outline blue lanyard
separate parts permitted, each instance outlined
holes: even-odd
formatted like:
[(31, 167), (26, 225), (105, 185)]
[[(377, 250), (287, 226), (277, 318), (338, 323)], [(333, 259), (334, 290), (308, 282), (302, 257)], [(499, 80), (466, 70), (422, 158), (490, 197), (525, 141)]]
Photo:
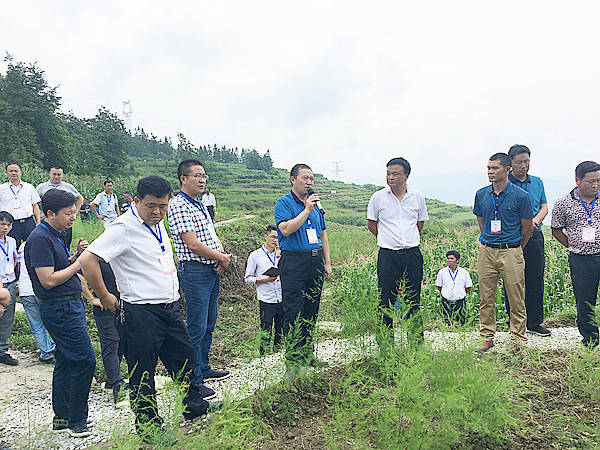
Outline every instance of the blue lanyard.
[[(64, 242), (57, 236), (55, 236), (56, 238), (61, 244), (65, 250), (69, 258), (71, 257), (70, 253)], [(52, 234), (52, 232), (44, 223), (40, 223), (40, 227), (41, 226), (47, 230)]]
[(584, 208), (588, 216), (588, 225), (592, 225), (592, 214), (597, 198), (596, 196), (593, 201), (589, 210), (588, 209), (585, 203), (582, 199), (578, 191), (578, 196), (580, 200), (580, 201)]
[(5, 255), (6, 255), (6, 260), (9, 261), (10, 261), (8, 253), (9, 247), (8, 241), (7, 238), (5, 243), (6, 245), (6, 251), (4, 247), (0, 242), (0, 247)]
[(50, 184), (52, 188), (57, 188), (62, 184), (62, 180), (58, 185), (53, 185), (51, 182)]
[(105, 193), (105, 195), (107, 199), (108, 204), (109, 206), (112, 198), (112, 193), (109, 197), (109, 195)]
[[(149, 225), (144, 222), (143, 221), (143, 225), (149, 230), (159, 243), (161, 247), (161, 250), (164, 254), (165, 250), (165, 247), (163, 243), (162, 234), (160, 227), (160, 225), (158, 225), (158, 236), (154, 231)], [(135, 214), (134, 208), (129, 208), (132, 213), (135, 217), (137, 217), (136, 212)]]
[(14, 191), (11, 183), (9, 181), (9, 187), (15, 198), (16, 200), (18, 195), (19, 194), (23, 187), (23, 184), (20, 184), (18, 188), (16, 194)]
[(194, 206), (200, 209), (203, 214), (205, 218), (208, 218), (207, 213), (205, 210), (204, 205), (196, 200), (194, 200), (184, 193), (180, 191), (178, 195), (180, 195), (183, 197), (190, 203)]
[(276, 250), (273, 255), (273, 259), (272, 260), (270, 254), (266, 251), (264, 247), (261, 247), (263, 251), (267, 256), (268, 257), (270, 262), (272, 263), (275, 268), (276, 264)]
[(528, 188), (527, 186), (531, 183), (521, 182), (521, 186), (520, 187), (526, 191), (527, 192), (528, 192)]
[(497, 213), (500, 206), (503, 202), (507, 196), (511, 189), (513, 183), (509, 183), (508, 188), (505, 194), (496, 206), (494, 191), (493, 193), (493, 185), (491, 195), (494, 208), (494, 214), (495, 218), (497, 217)]
[(448, 268), (449, 273), (451, 278), (453, 282), (454, 283), (459, 271), (459, 269), (457, 266), (456, 273), (455, 272), (454, 276), (452, 276), (452, 272), (450, 268)]

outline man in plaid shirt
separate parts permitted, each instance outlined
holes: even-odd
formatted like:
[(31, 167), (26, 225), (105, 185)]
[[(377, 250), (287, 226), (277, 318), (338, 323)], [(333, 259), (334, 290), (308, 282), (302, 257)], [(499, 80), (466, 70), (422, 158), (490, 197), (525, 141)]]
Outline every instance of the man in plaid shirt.
[(215, 391), (204, 385), (206, 379), (222, 379), (228, 376), (230, 372), (223, 370), (214, 370), (210, 366), (208, 357), (212, 340), (212, 334), (216, 324), (220, 286), (220, 275), (230, 264), (230, 255), (224, 253), (222, 244), (216, 234), (212, 220), (205, 206), (198, 199), (204, 190), (208, 176), (199, 160), (185, 160), (178, 165), (178, 177), (181, 184), (181, 190), (169, 204), (168, 220), (179, 264), (178, 270), (181, 285), (186, 302), (186, 319), (188, 331), (196, 351), (196, 360), (193, 383), (207, 400), (216, 396)]

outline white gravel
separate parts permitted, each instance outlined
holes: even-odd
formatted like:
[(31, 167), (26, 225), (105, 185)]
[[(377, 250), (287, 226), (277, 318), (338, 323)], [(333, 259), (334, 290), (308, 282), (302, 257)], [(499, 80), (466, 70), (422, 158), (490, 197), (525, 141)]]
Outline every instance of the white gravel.
[[(100, 386), (94, 384), (89, 400), (89, 417), (97, 424), (93, 427), (94, 435), (84, 439), (71, 438), (67, 433), (52, 433), (50, 429), (53, 413), (51, 407), (51, 389), (52, 367), (39, 363), (32, 355), (11, 351), (14, 356), (20, 359), (21, 365), (16, 367), (0, 366), (0, 448), (43, 448), (78, 449), (108, 441), (114, 426), (133, 428), (133, 416), (128, 406), (118, 410)], [(220, 381), (213, 381), (206, 383), (218, 392), (221, 399), (225, 395), (233, 399), (243, 398), (269, 385), (280, 382), (285, 372), (284, 356), (280, 353), (252, 360), (244, 364), (232, 364), (230, 377)], [(334, 366), (377, 350), (373, 336), (352, 340), (333, 339), (318, 343), (316, 352), (319, 359)], [(453, 348), (476, 348), (482, 341), (477, 332), (428, 332), (424, 336), (433, 350)], [(576, 328), (553, 328), (551, 337), (546, 338), (528, 334), (530, 347), (544, 350), (576, 348), (580, 346), (581, 338)], [(509, 341), (509, 332), (497, 332), (495, 340), (496, 345), (491, 351), (503, 351)], [(159, 405), (164, 417), (168, 417), (167, 409), (171, 407), (167, 396), (160, 396)], [(162, 386), (166, 381), (166, 377), (157, 377), (157, 385)], [(397, 330), (396, 339), (402, 338)]]

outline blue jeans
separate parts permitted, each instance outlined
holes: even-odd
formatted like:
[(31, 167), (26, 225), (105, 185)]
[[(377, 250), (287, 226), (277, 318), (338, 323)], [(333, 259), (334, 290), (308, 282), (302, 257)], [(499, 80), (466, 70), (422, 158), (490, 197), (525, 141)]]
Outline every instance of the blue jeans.
[(41, 316), (39, 299), (34, 295), (29, 296), (24, 296), (20, 298), (26, 314), (32, 335), (40, 351), (40, 359), (45, 360), (51, 359), (56, 346), (51, 337), (49, 337), (46, 329), (42, 321)]
[(58, 418), (68, 420), (70, 427), (86, 423), (88, 412), (88, 398), (96, 362), (94, 352), (86, 326), (86, 319), (84, 307), (80, 298), (74, 298), (69, 300), (59, 301), (40, 301), (40, 309), (43, 322), (56, 344), (55, 356), (56, 360), (53, 374), (52, 389), (52, 402), (54, 414)]
[(182, 289), (186, 302), (186, 316), (187, 328), (194, 346), (196, 359), (194, 367), (194, 377), (193, 384), (197, 386), (202, 385), (204, 381), (203, 374), (210, 370), (210, 366), (208, 357), (212, 340), (212, 334), (216, 324), (218, 309), (218, 298), (220, 290), (220, 275), (214, 273), (214, 265), (198, 265), (182, 262), (179, 266), (178, 272)]
[(9, 346), (9, 337), (13, 328), (15, 313), (16, 293), (17, 281), (13, 281), (6, 284), (5, 287), (10, 293), (10, 302), (9, 306), (5, 307), (5, 311), (0, 320), (0, 356), (7, 353)]

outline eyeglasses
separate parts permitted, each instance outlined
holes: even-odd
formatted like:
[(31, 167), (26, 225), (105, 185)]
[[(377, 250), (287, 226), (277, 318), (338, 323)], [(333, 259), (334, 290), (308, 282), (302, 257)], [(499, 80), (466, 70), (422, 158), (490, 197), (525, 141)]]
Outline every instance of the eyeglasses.
[(202, 174), (199, 173), (195, 174), (189, 174), (185, 176), (193, 177), (201, 179), (208, 180), (209, 176), (205, 174)]

